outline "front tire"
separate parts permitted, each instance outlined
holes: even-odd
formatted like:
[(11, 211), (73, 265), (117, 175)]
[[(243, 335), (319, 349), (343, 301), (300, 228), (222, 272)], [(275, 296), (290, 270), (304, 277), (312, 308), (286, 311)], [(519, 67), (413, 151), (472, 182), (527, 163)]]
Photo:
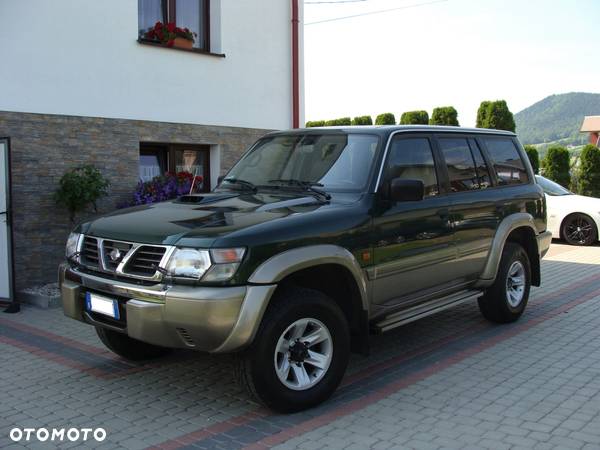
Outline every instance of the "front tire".
[(523, 247), (515, 243), (507, 242), (504, 247), (498, 272), (494, 283), (478, 301), (479, 308), (482, 314), (487, 320), (497, 323), (508, 323), (516, 321), (523, 314), (528, 301), (531, 284), (531, 267), (529, 258)]
[(569, 245), (586, 246), (594, 244), (598, 239), (598, 231), (594, 222), (590, 217), (584, 214), (578, 213), (577, 214), (573, 214), (565, 218), (561, 226), (561, 236)]
[(103, 344), (110, 350), (127, 360), (136, 361), (146, 360), (158, 358), (166, 355), (170, 353), (171, 349), (150, 344), (134, 339), (122, 333), (100, 327), (96, 327), (96, 331)]
[(260, 402), (271, 409), (283, 413), (289, 413), (303, 410), (315, 406), (330, 397), (341, 381), (348, 363), (350, 350), (350, 334), (347, 320), (338, 305), (331, 299), (319, 291), (296, 287), (290, 287), (280, 291), (272, 301), (262, 321), (253, 343), (238, 359), (236, 374), (243, 388)]

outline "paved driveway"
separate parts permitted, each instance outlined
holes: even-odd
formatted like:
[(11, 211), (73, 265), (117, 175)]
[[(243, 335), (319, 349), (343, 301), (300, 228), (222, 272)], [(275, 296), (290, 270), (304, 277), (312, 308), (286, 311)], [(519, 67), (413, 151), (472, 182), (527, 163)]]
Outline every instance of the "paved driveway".
[[(315, 410), (292, 415), (274, 415), (248, 400), (233, 381), (231, 356), (211, 356), (182, 352), (153, 364), (135, 365), (117, 358), (102, 347), (92, 328), (63, 317), (61, 311), (26, 308), (18, 315), (0, 315), (0, 447), (52, 448), (52, 444), (21, 441), (20, 446), (11, 442), (9, 435), (11, 428), (105, 428), (108, 435), (103, 442), (87, 441), (84, 447), (123, 448), (277, 448), (319, 449), (324, 448), (384, 449), (389, 448), (558, 448), (600, 449), (600, 247), (578, 248), (554, 244), (543, 264), (543, 287), (534, 289), (527, 311), (518, 323), (500, 326), (483, 321), (475, 304), (463, 305), (372, 339), (372, 355), (367, 358), (355, 356), (342, 386), (331, 400)], [(60, 447), (79, 446), (83, 443), (64, 441)]]

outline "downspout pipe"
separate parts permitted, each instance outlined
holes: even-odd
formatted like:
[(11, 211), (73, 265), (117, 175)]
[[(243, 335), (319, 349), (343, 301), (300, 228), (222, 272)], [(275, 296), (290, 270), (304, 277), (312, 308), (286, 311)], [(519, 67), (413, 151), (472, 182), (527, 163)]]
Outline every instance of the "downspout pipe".
[(292, 27), (292, 128), (300, 128), (300, 97), (299, 62), (299, 0), (291, 0), (292, 4), (292, 19), (291, 23)]

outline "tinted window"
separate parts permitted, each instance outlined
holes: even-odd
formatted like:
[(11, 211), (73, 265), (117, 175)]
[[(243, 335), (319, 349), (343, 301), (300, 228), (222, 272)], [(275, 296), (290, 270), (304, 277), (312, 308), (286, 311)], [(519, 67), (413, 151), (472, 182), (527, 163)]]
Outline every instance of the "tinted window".
[(447, 167), (451, 191), (458, 192), (479, 189), (479, 182), (475, 167), (475, 163), (468, 144), (467, 140), (463, 138), (441, 138), (439, 141), (440, 148), (444, 157)]
[(475, 140), (469, 140), (471, 147), (472, 152), (475, 162), (477, 174), (481, 190), (487, 188), (491, 186), (491, 179), (489, 170), (481, 151), (481, 150)]
[(389, 157), (387, 164), (387, 174), (386, 179), (399, 178), (423, 181), (425, 188), (425, 196), (433, 196), (438, 194), (438, 185), (434, 162), (433, 155), (429, 139), (425, 138), (395, 138), (392, 142)]
[(494, 168), (498, 178), (499, 185), (507, 185), (527, 183), (529, 180), (524, 164), (515, 145), (511, 139), (493, 138), (484, 138), (489, 154), (494, 164)]

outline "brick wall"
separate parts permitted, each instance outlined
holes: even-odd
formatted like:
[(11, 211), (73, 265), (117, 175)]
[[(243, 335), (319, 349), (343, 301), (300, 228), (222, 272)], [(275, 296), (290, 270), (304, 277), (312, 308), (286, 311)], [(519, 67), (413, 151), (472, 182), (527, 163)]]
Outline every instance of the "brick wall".
[[(268, 130), (115, 119), (4, 112), (0, 111), (0, 137), (10, 137), (11, 147), (13, 222), (16, 285), (17, 292), (27, 286), (55, 281), (57, 266), (63, 259), (65, 240), (72, 226), (66, 210), (57, 207), (53, 200), (53, 194), (62, 175), (71, 168), (87, 164), (95, 165), (111, 183), (110, 196), (99, 203), (99, 213), (104, 213), (114, 209), (116, 204), (130, 196), (138, 181), (139, 142), (156, 142), (219, 145), (221, 157), (221, 172), (226, 171), (247, 147)], [(93, 216), (91, 212), (78, 216), (76, 220), (85, 220)]]

